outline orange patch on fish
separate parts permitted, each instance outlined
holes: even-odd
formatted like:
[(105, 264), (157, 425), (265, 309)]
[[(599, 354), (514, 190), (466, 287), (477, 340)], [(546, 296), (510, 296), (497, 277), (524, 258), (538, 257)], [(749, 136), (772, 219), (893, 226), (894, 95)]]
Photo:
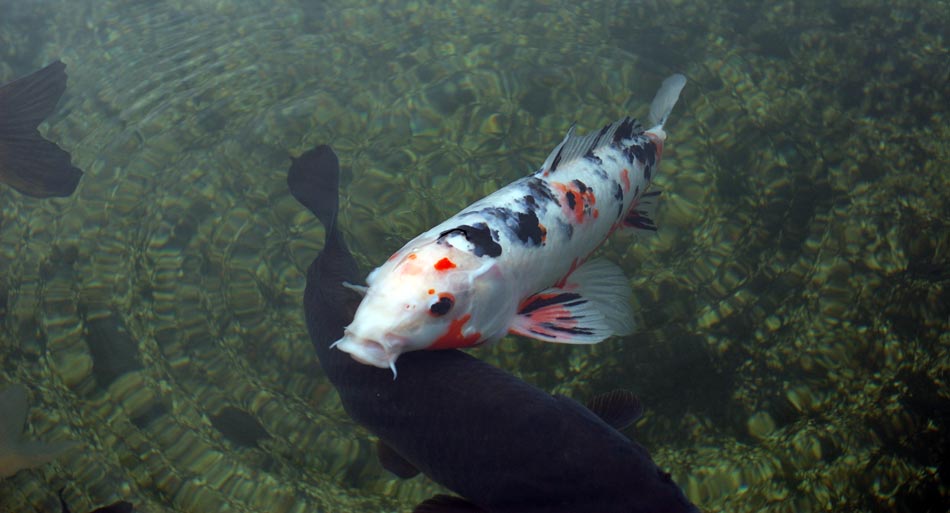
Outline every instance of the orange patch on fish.
[(624, 194), (630, 190), (631, 184), (629, 176), (629, 170), (626, 168), (624, 168), (621, 173), (621, 177), (623, 188)]
[(580, 186), (573, 182), (567, 183), (551, 182), (552, 187), (562, 193), (564, 200), (561, 207), (567, 212), (573, 213), (573, 216), (578, 223), (583, 222), (588, 215), (595, 218), (599, 215), (597, 211), (594, 207), (596, 200), (592, 189), (585, 187), (582, 193)]
[(456, 267), (456, 264), (446, 257), (445, 257), (438, 261), (434, 264), (434, 268), (438, 271), (445, 271)]
[(467, 314), (452, 321), (447, 329), (428, 349), (434, 350), (456, 348), (475, 346), (480, 340), (482, 334), (478, 331), (467, 336), (463, 335), (462, 330), (471, 318), (471, 314)]

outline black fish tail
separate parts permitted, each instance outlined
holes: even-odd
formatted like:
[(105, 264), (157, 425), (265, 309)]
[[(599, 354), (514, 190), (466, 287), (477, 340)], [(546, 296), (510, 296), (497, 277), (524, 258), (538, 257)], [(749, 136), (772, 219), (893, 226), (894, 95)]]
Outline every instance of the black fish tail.
[(54, 110), (66, 87), (65, 65), (59, 60), (44, 68), (0, 87), (0, 180), (22, 193), (33, 197), (68, 196), (75, 190), (83, 172), (70, 164), (71, 155), (40, 135), (37, 128)]
[(326, 229), (328, 234), (336, 229), (335, 224), (339, 203), (338, 194), (340, 171), (337, 157), (329, 145), (320, 145), (296, 158), (292, 158), (292, 164), (288, 173), (287, 181), (292, 195), (318, 218)]
[(326, 235), (324, 248), (308, 268), (306, 288), (304, 294), (304, 307), (308, 329), (313, 344), (323, 367), (333, 381), (341, 370), (351, 368), (340, 363), (353, 361), (341, 351), (330, 353), (330, 344), (342, 336), (344, 326), (349, 324), (359, 300), (358, 295), (343, 286), (343, 282), (356, 282), (360, 277), (358, 265), (347, 247), (342, 234), (335, 224), (339, 205), (338, 193), (340, 172), (338, 159), (329, 146), (321, 145), (292, 160), (287, 179), (288, 185), (292, 195), (324, 224)]

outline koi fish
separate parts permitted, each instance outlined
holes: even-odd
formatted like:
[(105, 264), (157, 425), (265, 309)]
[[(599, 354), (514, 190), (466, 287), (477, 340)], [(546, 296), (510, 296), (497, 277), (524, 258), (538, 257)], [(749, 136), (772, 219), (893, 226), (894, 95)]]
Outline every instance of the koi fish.
[(353, 286), (366, 294), (354, 318), (334, 347), (350, 354), (357, 361), (396, 372), (395, 361), (404, 352), (425, 349), (463, 348), (496, 341), (510, 333), (549, 342), (580, 344), (597, 343), (613, 335), (622, 336), (633, 332), (628, 280), (617, 266), (603, 259), (587, 260), (612, 232), (622, 228), (656, 231), (652, 213), (658, 192), (647, 192), (661, 157), (666, 134), (662, 128), (685, 83), (685, 77), (677, 74), (665, 79), (650, 108), (650, 119), (654, 126), (647, 130), (629, 116), (586, 136), (576, 135), (573, 126), (537, 171), (485, 197), (407, 243), (367, 277), (367, 287)]
[(64, 63), (57, 61), (29, 75), (0, 86), (0, 182), (4, 182), (23, 194), (39, 198), (69, 196), (76, 188), (83, 172), (71, 164), (71, 155), (40, 135), (36, 128), (52, 113), (66, 88), (67, 77)]
[(404, 479), (422, 473), (459, 496), (437, 495), (414, 508), (417, 513), (699, 513), (668, 474), (658, 467), (645, 448), (619, 431), (639, 419), (643, 406), (630, 392), (617, 391), (597, 396), (584, 405), (562, 395), (552, 395), (504, 371), (459, 350), (415, 351), (399, 360), (405, 375), (394, 382), (384, 370), (358, 363), (343, 352), (332, 350), (331, 343), (342, 335), (361, 299), (344, 285), (359, 277), (359, 269), (337, 224), (339, 168), (337, 158), (328, 146), (317, 147), (294, 160), (287, 177), (292, 195), (319, 218), (325, 228), (325, 245), (308, 268), (303, 303), (308, 333), (322, 368), (335, 388), (348, 415), (378, 437), (378, 457), (384, 468)]

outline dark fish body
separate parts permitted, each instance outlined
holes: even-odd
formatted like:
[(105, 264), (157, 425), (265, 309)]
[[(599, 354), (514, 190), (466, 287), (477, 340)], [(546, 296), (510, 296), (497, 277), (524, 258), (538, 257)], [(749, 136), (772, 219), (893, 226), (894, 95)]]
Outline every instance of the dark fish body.
[(75, 190), (83, 172), (72, 165), (70, 154), (40, 135), (37, 128), (52, 112), (66, 88), (65, 64), (57, 61), (29, 75), (0, 86), (0, 180), (25, 195), (40, 198), (69, 196)]
[(321, 146), (295, 159), (287, 179), (293, 195), (326, 225), (326, 246), (308, 269), (304, 305), (308, 330), (322, 366), (339, 393), (346, 412), (418, 470), (470, 501), (471, 508), (460, 507), (455, 499), (428, 501), (416, 511), (487, 511), (493, 513), (577, 513), (698, 512), (668, 475), (659, 469), (643, 447), (630, 440), (573, 399), (551, 395), (495, 367), (457, 350), (410, 352), (400, 358), (400, 378), (394, 381), (389, 370), (361, 364), (345, 353), (329, 348), (340, 337), (360, 302), (360, 296), (342, 285), (359, 279), (360, 272), (336, 225), (339, 169), (336, 157), (328, 146)]

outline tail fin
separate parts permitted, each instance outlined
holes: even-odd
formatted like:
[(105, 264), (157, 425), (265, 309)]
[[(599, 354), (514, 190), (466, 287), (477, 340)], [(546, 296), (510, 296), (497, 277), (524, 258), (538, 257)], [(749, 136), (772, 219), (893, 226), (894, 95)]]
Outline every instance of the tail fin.
[(44, 68), (0, 87), (0, 180), (22, 193), (33, 197), (68, 196), (75, 190), (83, 172), (70, 164), (70, 154), (42, 137), (36, 129), (54, 110), (66, 87), (65, 65), (59, 60)]
[(325, 227), (328, 233), (335, 228), (335, 223), (339, 200), (338, 193), (340, 172), (338, 159), (329, 145), (320, 145), (296, 158), (292, 158), (292, 164), (288, 173), (287, 181), (292, 195), (318, 218)]
[[(681, 74), (674, 74), (664, 80), (651, 105), (649, 116), (650, 123), (661, 130), (678, 99), (680, 93), (686, 83), (686, 78)], [(649, 131), (656, 131), (654, 128)]]

